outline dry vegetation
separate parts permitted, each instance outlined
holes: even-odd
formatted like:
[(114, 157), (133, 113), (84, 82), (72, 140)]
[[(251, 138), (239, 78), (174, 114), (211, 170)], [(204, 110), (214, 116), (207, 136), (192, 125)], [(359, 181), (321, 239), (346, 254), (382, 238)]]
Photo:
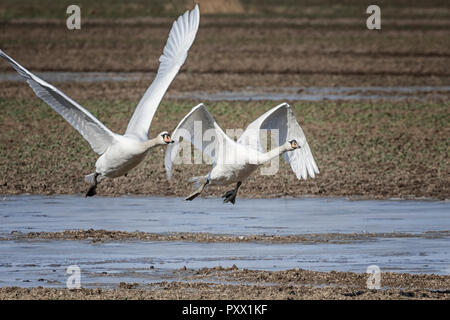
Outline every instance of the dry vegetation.
[[(365, 26), (367, 2), (353, 0), (265, 1), (253, 0), (213, 1), (200, 1), (202, 15), (199, 32), (186, 64), (169, 89), (168, 95), (191, 91), (244, 90), (248, 87), (369, 86), (450, 86), (450, 10), (446, 0), (379, 2), (382, 9), (382, 31), (368, 31)], [(294, 111), (305, 132), (321, 172), (316, 180), (298, 181), (282, 159), (279, 173), (273, 177), (254, 175), (241, 188), (239, 196), (256, 197), (346, 196), (372, 198), (449, 198), (449, 173), (450, 113), (448, 92), (436, 98), (436, 92), (398, 101), (352, 101), (292, 102)], [(78, 1), (82, 11), (82, 30), (69, 32), (65, 26), (67, 2), (50, 0), (30, 1), (3, 0), (0, 4), (0, 48), (32, 71), (80, 71), (155, 72), (172, 21), (194, 1), (178, 0), (171, 1), (155, 0), (150, 7), (147, 1)], [(273, 272), (218, 268), (214, 269), (178, 270), (186, 282), (161, 282), (147, 287), (124, 283), (116, 289), (86, 289), (78, 290), (6, 287), (0, 288), (1, 299), (449, 299), (449, 277), (432, 275), (383, 274), (384, 289), (375, 291), (366, 290), (365, 275), (335, 272), (325, 273), (302, 270), (289, 270)], [(86, 192), (83, 176), (93, 171), (96, 157), (82, 137), (58, 115), (38, 99), (26, 84), (19, 82), (0, 82), (0, 194), (38, 193), (42, 194)], [(136, 104), (150, 83), (142, 81), (86, 83), (58, 83), (54, 84), (84, 106), (117, 133), (123, 132)], [(172, 182), (167, 181), (163, 165), (164, 148), (159, 148), (126, 177), (102, 182), (97, 192), (102, 195), (144, 194), (148, 195), (185, 196), (189, 191), (188, 177), (208, 172), (207, 166), (176, 166)], [(242, 128), (278, 102), (222, 102), (206, 103), (222, 128)], [(151, 136), (163, 130), (172, 130), (178, 122), (198, 101), (165, 99), (155, 116)], [(76, 239), (96, 239), (90, 230), (60, 235)], [(118, 240), (106, 231), (96, 230), (99, 241)], [(226, 188), (209, 188), (203, 196), (220, 195)], [(198, 240), (199, 235), (176, 235), (174, 240)], [(8, 63), (0, 62), (0, 72), (13, 72)], [(310, 238), (295, 241), (318, 241)], [(235, 286), (227, 281), (244, 283)]]
[[(289, 1), (273, 2), (248, 1), (227, 1), (228, 9), (214, 1), (205, 6), (198, 35), (185, 66), (173, 83), (167, 94), (191, 91), (244, 90), (248, 87), (355, 86), (448, 85), (450, 56), (449, 10), (443, 1), (399, 2), (383, 7), (382, 31), (370, 31), (365, 28), (364, 5), (355, 0), (331, 4), (325, 1), (300, 3)], [(316, 195), (321, 196), (412, 197), (449, 198), (448, 172), (449, 116), (448, 93), (438, 99), (431, 93), (399, 102), (297, 102), (292, 104), (298, 119), (303, 126), (321, 171), (316, 180), (297, 181), (285, 163), (276, 177), (253, 176), (242, 188), (241, 195), (262, 197)], [(111, 1), (81, 2), (83, 22), (81, 31), (70, 31), (65, 28), (65, 3), (50, 1), (43, 7), (27, 1), (18, 3), (7, 0), (0, 5), (0, 47), (32, 71), (133, 71), (154, 72), (172, 20), (178, 13), (191, 5), (188, 1), (155, 1), (150, 8), (139, 1), (128, 3)], [(0, 94), (0, 144), (0, 193), (84, 193), (83, 175), (93, 171), (95, 156), (78, 134), (47, 106), (40, 102), (24, 83), (2, 82)], [(90, 110), (115, 131), (122, 133), (137, 102), (150, 82), (141, 80), (115, 83), (57, 83), (58, 87)], [(140, 194), (184, 196), (189, 188), (187, 178), (207, 171), (207, 167), (187, 166), (175, 170), (175, 184), (166, 180), (162, 162), (164, 149), (157, 149), (144, 163), (127, 177), (103, 183), (99, 190), (103, 195)], [(255, 118), (279, 102), (208, 102), (210, 110), (224, 128), (243, 128)], [(156, 115), (150, 134), (172, 129), (197, 101), (165, 100)], [(0, 62), (0, 71), (12, 72), (8, 64)], [(205, 195), (218, 194), (212, 187)], [(231, 14), (234, 9), (245, 13)]]
[[(320, 196), (406, 197), (419, 197), (448, 198), (449, 189), (448, 172), (449, 115), (447, 102), (435, 102), (421, 103), (415, 101), (402, 103), (368, 102), (362, 103), (348, 102), (292, 103), (293, 108), (306, 133), (321, 172), (316, 180), (298, 181), (282, 159), (278, 174), (274, 176), (253, 175), (241, 188), (240, 196), (266, 197), (315, 195)], [(0, 193), (6, 194), (23, 193), (83, 193), (87, 187), (82, 178), (93, 170), (96, 157), (87, 144), (75, 130), (42, 102), (31, 99), (2, 99), (0, 106), (3, 111), (0, 116), (3, 130), (0, 140), (3, 147), (0, 151)], [(208, 165), (184, 165), (175, 166), (172, 183), (167, 181), (163, 165), (164, 148), (154, 150), (141, 166), (132, 171), (127, 177), (103, 181), (99, 188), (99, 194), (108, 195), (135, 194), (185, 196), (190, 187), (187, 179), (192, 176), (207, 173)], [(238, 103), (219, 102), (207, 104), (223, 128), (242, 128), (275, 103), (254, 102)], [(117, 100), (101, 101), (77, 99), (115, 131), (123, 131), (134, 107), (134, 102)], [(151, 136), (165, 129), (172, 130), (176, 124), (193, 106), (193, 102), (165, 101), (156, 116)], [(225, 189), (209, 188), (204, 196), (218, 195)], [(22, 84), (22, 89), (31, 94)]]

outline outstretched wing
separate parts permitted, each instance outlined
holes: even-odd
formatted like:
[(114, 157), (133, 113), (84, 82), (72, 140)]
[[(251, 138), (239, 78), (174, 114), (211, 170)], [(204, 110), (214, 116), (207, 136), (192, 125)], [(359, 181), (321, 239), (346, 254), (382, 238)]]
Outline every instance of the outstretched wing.
[(162, 54), (159, 59), (160, 63), (156, 77), (141, 99), (129, 123), (125, 135), (133, 135), (143, 140), (148, 140), (148, 131), (157, 108), (172, 81), (187, 58), (187, 54), (195, 38), (199, 26), (200, 14), (197, 4), (191, 12), (187, 11), (174, 22)]
[(19, 74), (30, 86), (39, 98), (40, 98), (63, 117), (68, 122), (87, 140), (94, 151), (99, 154), (103, 154), (114, 141), (116, 134), (111, 131), (97, 119), (88, 111), (80, 105), (56, 88), (33, 74), (20, 65), (0, 49), (0, 56), (10, 63)]
[[(165, 159), (165, 166), (168, 179), (171, 179), (171, 170), (173, 162), (179, 151), (179, 141), (181, 137), (185, 140), (189, 141), (193, 144), (195, 148), (201, 151), (209, 157), (214, 162), (216, 158), (216, 149), (219, 139), (229, 139), (219, 126), (203, 104), (201, 103), (193, 108), (180, 122), (172, 134), (172, 139), (174, 143), (169, 145), (166, 150)], [(210, 129), (210, 137), (205, 137), (209, 134), (205, 133)], [(204, 137), (206, 141), (202, 141)]]
[(250, 124), (237, 142), (264, 153), (267, 149), (261, 143), (260, 134), (261, 130), (278, 130), (278, 141), (274, 141), (278, 146), (284, 144), (289, 139), (295, 139), (298, 143), (300, 148), (292, 151), (286, 152), (284, 156), (286, 161), (290, 164), (298, 179), (302, 178), (306, 180), (308, 175), (313, 178), (320, 172), (316, 164), (309, 146), (303, 131), (296, 119), (291, 107), (286, 102), (271, 109)]

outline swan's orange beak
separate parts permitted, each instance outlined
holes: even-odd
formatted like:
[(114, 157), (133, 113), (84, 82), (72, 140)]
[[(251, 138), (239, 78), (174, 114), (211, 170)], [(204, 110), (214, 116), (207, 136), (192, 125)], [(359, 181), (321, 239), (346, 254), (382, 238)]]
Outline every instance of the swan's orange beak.
[(163, 140), (166, 144), (173, 143), (174, 141), (173, 142), (170, 136), (171, 135), (166, 134), (163, 136)]
[(296, 149), (300, 148), (300, 147), (297, 142), (296, 140), (294, 140), (290, 141), (290, 142), (292, 149)]

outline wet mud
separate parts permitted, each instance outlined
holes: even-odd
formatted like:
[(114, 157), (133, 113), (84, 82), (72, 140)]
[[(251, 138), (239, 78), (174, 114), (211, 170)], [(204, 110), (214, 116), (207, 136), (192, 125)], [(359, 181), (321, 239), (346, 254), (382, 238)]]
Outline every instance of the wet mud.
[(0, 299), (240, 299), (303, 299), (331, 299), (344, 300), (361, 299), (365, 300), (374, 299), (388, 299), (403, 300), (416, 299), (420, 300), (433, 299), (450, 299), (450, 276), (422, 275), (416, 275), (392, 273), (382, 273), (381, 289), (367, 289), (368, 275), (348, 272), (316, 272), (299, 269), (272, 272), (264, 271), (241, 269), (237, 267), (225, 268), (219, 266), (214, 268), (205, 268), (194, 270), (184, 268), (174, 271), (180, 281), (165, 281), (143, 286), (137, 283), (121, 282), (115, 289), (89, 288), (76, 289), (46, 288), (41, 287), (33, 288), (5, 287), (0, 288)]

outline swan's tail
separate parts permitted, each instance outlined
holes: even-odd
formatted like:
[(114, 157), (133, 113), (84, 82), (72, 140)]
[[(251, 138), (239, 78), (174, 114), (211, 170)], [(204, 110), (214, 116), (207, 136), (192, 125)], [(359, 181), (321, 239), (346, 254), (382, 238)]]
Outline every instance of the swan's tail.
[(96, 177), (96, 182), (98, 183), (104, 179), (106, 177), (102, 175), (95, 172), (91, 174), (85, 176), (85, 181), (90, 184), (94, 184), (95, 183), (95, 179)]
[(201, 186), (205, 184), (207, 180), (207, 176), (197, 176), (189, 179), (189, 182), (192, 182), (194, 185), (194, 189), (198, 189)]
[(91, 174), (85, 176), (85, 181), (90, 184), (95, 184), (95, 178), (97, 183), (98, 183), (104, 179), (105, 179), (105, 176), (102, 175), (95, 172)]

